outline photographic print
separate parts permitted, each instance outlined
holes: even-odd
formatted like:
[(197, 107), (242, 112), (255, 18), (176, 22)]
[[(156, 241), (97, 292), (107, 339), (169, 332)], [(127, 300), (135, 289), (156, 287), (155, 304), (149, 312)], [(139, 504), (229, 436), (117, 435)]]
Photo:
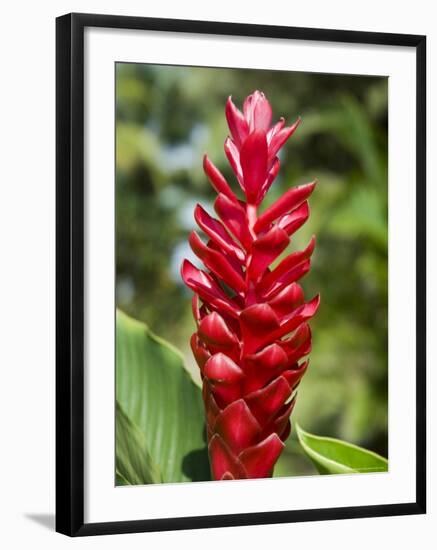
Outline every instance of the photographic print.
[(419, 35), (89, 14), (67, 14), (57, 19), (56, 79), (57, 160), (56, 421), (56, 531), (78, 536), (421, 514), (426, 511), (426, 360), (425, 261), (426, 219), (426, 37)]
[(116, 486), (338, 474), (385, 473), (388, 469), (388, 81), (387, 77), (299, 72), (161, 65), (116, 62), (115, 66), (116, 152), (115, 214), (116, 218), (116, 465)]

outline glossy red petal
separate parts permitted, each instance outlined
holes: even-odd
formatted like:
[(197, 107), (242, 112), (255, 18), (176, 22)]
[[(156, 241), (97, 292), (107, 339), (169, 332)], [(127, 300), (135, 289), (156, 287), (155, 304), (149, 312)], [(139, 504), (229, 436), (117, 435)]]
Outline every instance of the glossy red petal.
[(212, 186), (216, 191), (217, 193), (221, 193), (229, 198), (232, 202), (237, 202), (237, 198), (231, 189), (229, 185), (224, 177), (218, 169), (206, 155), (204, 155), (203, 163), (203, 167), (206, 174)]
[(265, 339), (266, 335), (279, 328), (279, 320), (274, 311), (268, 304), (255, 304), (243, 310), (240, 315), (240, 324), (242, 333), (243, 345), (243, 350), (244, 354), (251, 354), (258, 351)]
[(293, 365), (302, 358), (307, 355), (310, 354), (312, 345), (311, 340), (311, 334), (309, 338), (304, 344), (303, 344), (298, 348), (293, 351), (295, 352), (290, 352), (288, 356), (289, 358), (289, 366)]
[(281, 318), (289, 313), (304, 303), (304, 296), (302, 288), (296, 283), (291, 283), (278, 293), (273, 299), (268, 302), (270, 306), (274, 309), (275, 313)]
[(289, 238), (286, 232), (282, 229), (276, 226), (254, 241), (252, 245), (252, 251), (250, 261), (248, 267), (248, 274), (250, 279), (257, 281), (269, 266), (285, 249), (289, 243)]
[(238, 149), (233, 140), (228, 137), (225, 141), (224, 146), (224, 150), (233, 171), (241, 187), (244, 192), (243, 174), (240, 162), (240, 154)]
[(250, 247), (253, 240), (248, 227), (248, 222), (246, 213), (240, 204), (232, 202), (224, 195), (220, 194), (217, 198), (214, 204), (214, 207), (217, 213), (226, 227), (238, 240), (247, 250)]
[(248, 124), (250, 132), (259, 129), (265, 130), (266, 132), (270, 125), (272, 116), (272, 112), (270, 104), (263, 93), (257, 90), (245, 99), (243, 106), (244, 117)]
[(243, 466), (236, 456), (232, 452), (223, 440), (217, 433), (210, 440), (208, 447), (213, 478), (219, 480), (225, 476), (231, 475), (235, 478), (246, 478), (247, 476), (246, 472)]
[(272, 330), (279, 325), (279, 320), (271, 307), (267, 304), (255, 304), (248, 307), (243, 310), (240, 315), (240, 320), (243, 325), (247, 327), (247, 329), (255, 333), (261, 333), (267, 331)]
[(282, 322), (280, 327), (271, 333), (267, 339), (267, 342), (276, 340), (292, 332), (300, 325), (308, 320), (315, 315), (320, 303), (320, 298), (318, 294), (317, 296), (307, 303), (298, 308), (287, 318)]
[(237, 244), (219, 221), (213, 218), (198, 204), (195, 209), (194, 214), (195, 219), (201, 229), (221, 248), (242, 262), (245, 258), (245, 254)]
[(210, 275), (198, 269), (188, 260), (184, 260), (181, 270), (182, 277), (186, 285), (199, 295), (201, 299), (216, 306), (232, 316), (237, 317), (239, 312), (238, 308), (213, 279)]
[(250, 134), (242, 146), (240, 156), (240, 160), (243, 176), (243, 188), (249, 203), (256, 204), (258, 196), (267, 177), (267, 143), (265, 131), (257, 130)]
[(281, 440), (284, 442), (287, 440), (291, 432), (291, 423), (289, 419), (284, 430), (280, 436)]
[[(310, 258), (314, 250), (315, 244), (315, 239), (313, 236), (306, 248), (302, 251), (295, 252), (285, 258), (269, 273), (264, 277), (260, 287), (261, 291), (268, 289), (276, 284), (290, 281), (290, 273), (294, 268)], [(283, 231), (288, 241), (288, 237), (285, 231), (278, 228), (277, 231)], [(283, 278), (284, 275), (288, 275), (287, 276)]]
[(243, 399), (239, 399), (226, 407), (216, 420), (215, 430), (227, 443), (232, 451), (237, 454), (252, 444), (256, 441), (256, 437), (261, 431), (261, 427), (251, 412), (247, 404)]
[(196, 325), (198, 325), (201, 319), (200, 307), (199, 302), (199, 298), (197, 294), (194, 294), (192, 298), (191, 305), (192, 303), (192, 311), (194, 319), (195, 319)]
[(302, 324), (298, 330), (294, 333), (292, 337), (285, 342), (284, 343), (285, 348), (287, 352), (291, 350), (297, 349), (306, 344), (311, 338), (311, 331), (310, 326), (306, 323)]
[(199, 325), (198, 334), (202, 341), (208, 344), (225, 348), (230, 348), (238, 345), (238, 340), (234, 333), (229, 329), (224, 320), (217, 312), (213, 312), (203, 318)]
[(240, 149), (242, 143), (246, 138), (248, 134), (249, 130), (248, 125), (243, 115), (239, 109), (234, 105), (230, 96), (227, 101), (225, 111), (226, 117), (231, 134), (234, 141), (238, 149)]
[(207, 268), (215, 274), (218, 278), (222, 280), (237, 292), (244, 292), (246, 289), (246, 285), (245, 281), (242, 277), (227, 260), (223, 254), (210, 248), (204, 244), (195, 231), (190, 234), (189, 241), (190, 245), (193, 251), (204, 263)]
[(302, 205), (297, 208), (290, 213), (283, 216), (278, 220), (278, 226), (284, 229), (287, 233), (290, 236), (298, 230), (307, 220), (309, 216), (309, 206), (307, 200)]
[(271, 381), (273, 377), (287, 366), (288, 360), (287, 354), (280, 345), (273, 343), (257, 353), (247, 356), (244, 363), (244, 371), (246, 375), (244, 382), (244, 394), (253, 392), (262, 388), (266, 383)]
[(311, 349), (311, 330), (308, 324), (304, 322), (290, 338), (282, 342), (282, 347), (288, 357), (288, 364), (291, 365), (306, 355), (310, 353)]
[(301, 121), (300, 116), (291, 127), (287, 127), (283, 128), (278, 131), (273, 135), (269, 144), (269, 158), (274, 158), (280, 149), (289, 138), (295, 132)]
[(218, 252), (225, 257), (228, 262), (241, 277), (245, 278), (244, 272), (244, 268), (245, 262), (238, 260), (235, 256), (230, 254), (226, 251), (219, 245), (211, 239), (207, 242), (207, 247)]
[(253, 115), (255, 94), (258, 92), (254, 92), (254, 93), (250, 95), (244, 100), (243, 105), (243, 111), (244, 117), (248, 125), (249, 129), (249, 131), (253, 131), (254, 127)]
[(283, 372), (282, 375), (285, 378), (292, 389), (296, 388), (307, 369), (309, 362), (307, 361), (301, 365), (298, 369), (291, 369)]
[(285, 120), (282, 116), (279, 121), (273, 126), (271, 127), (267, 133), (267, 139), (269, 145), (271, 141), (274, 135), (275, 135), (284, 127), (285, 123)]
[(202, 388), (202, 395), (205, 407), (206, 414), (206, 418), (207, 426), (211, 433), (212, 433), (215, 426), (216, 419), (222, 411), (219, 407), (215, 399), (210, 385), (207, 379), (205, 379)]
[(266, 431), (266, 435), (273, 432), (275, 433), (284, 441), (289, 434), (288, 429), (290, 424), (289, 419), (292, 412), (294, 408), (296, 401), (295, 396), (290, 403), (284, 405), (280, 410), (277, 416), (273, 419), (272, 423), (267, 426)]
[(269, 102), (263, 93), (260, 93), (254, 105), (253, 112), (253, 125), (255, 130), (261, 129), (266, 133), (269, 128), (271, 123), (272, 117), (272, 111), (271, 106)]
[(222, 353), (217, 353), (210, 358), (204, 368), (204, 374), (212, 383), (229, 384), (234, 384), (240, 381), (244, 377), (244, 373), (238, 365), (227, 356)]
[(245, 400), (254, 416), (260, 423), (262, 425), (270, 421), (278, 412), (292, 393), (292, 389), (287, 380), (281, 375), (275, 379), (263, 388), (256, 391), (245, 396)]
[[(285, 273), (279, 278), (273, 282), (271, 286), (266, 290), (259, 289), (264, 299), (271, 301), (275, 296), (291, 283), (296, 282), (309, 272), (311, 263), (309, 259), (306, 259)], [(263, 280), (260, 286), (264, 287)]]
[(192, 350), (195, 359), (201, 371), (203, 372), (203, 367), (210, 357), (209, 351), (200, 344), (197, 333), (194, 333), (190, 340), (190, 346)]
[(259, 232), (266, 228), (274, 221), (278, 218), (300, 206), (311, 194), (315, 188), (316, 182), (311, 183), (292, 188), (285, 193), (259, 217), (257, 222), (254, 228), (256, 232)]
[(220, 407), (225, 408), (231, 403), (242, 397), (242, 391), (241, 384), (226, 384), (216, 383), (210, 382), (211, 390), (216, 400)]
[(238, 456), (245, 469), (249, 478), (261, 478), (270, 477), (274, 466), (284, 447), (283, 443), (276, 433), (274, 433), (256, 445), (245, 450)]
[(250, 363), (255, 364), (261, 369), (265, 371), (268, 370), (273, 371), (286, 365), (287, 361), (287, 355), (280, 345), (275, 343), (266, 347), (258, 353), (247, 356), (246, 361)]
[(274, 181), (277, 176), (279, 172), (280, 166), (280, 161), (278, 157), (275, 157), (270, 168), (269, 168), (266, 180), (262, 186), (257, 198), (258, 205), (262, 200)]

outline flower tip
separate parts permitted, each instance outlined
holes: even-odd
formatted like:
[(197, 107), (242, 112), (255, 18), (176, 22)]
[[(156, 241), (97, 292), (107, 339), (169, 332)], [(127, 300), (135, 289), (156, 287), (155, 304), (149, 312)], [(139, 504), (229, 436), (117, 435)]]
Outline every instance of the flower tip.
[(307, 185), (311, 188), (310, 195), (313, 192), (317, 185), (318, 185), (319, 181), (316, 177), (312, 182)]
[(289, 137), (295, 132), (300, 125), (302, 121), (302, 119), (300, 115), (296, 118), (296, 119), (294, 123), (289, 127)]
[(232, 95), (229, 95), (226, 101), (225, 108), (226, 115), (227, 117), (231, 117), (233, 113), (234, 110), (236, 110), (236, 108), (232, 100)]
[(180, 270), (181, 276), (185, 283), (187, 276), (187, 271), (190, 269), (191, 265), (189, 261), (185, 258), (184, 258), (181, 264)]
[(208, 156), (209, 155), (205, 152), (203, 156), (203, 168), (208, 177), (211, 172), (213, 172), (215, 167)]
[(312, 236), (306, 250), (307, 250), (309, 255), (311, 256), (314, 250), (316, 242), (316, 238), (315, 235), (312, 235)]
[(321, 301), (321, 296), (319, 292), (311, 301), (312, 305), (313, 303), (314, 308), (314, 312), (316, 312), (319, 306)]
[(191, 248), (196, 255), (202, 254), (203, 244), (203, 243), (199, 236), (195, 230), (192, 230), (189, 236), (188, 241)]

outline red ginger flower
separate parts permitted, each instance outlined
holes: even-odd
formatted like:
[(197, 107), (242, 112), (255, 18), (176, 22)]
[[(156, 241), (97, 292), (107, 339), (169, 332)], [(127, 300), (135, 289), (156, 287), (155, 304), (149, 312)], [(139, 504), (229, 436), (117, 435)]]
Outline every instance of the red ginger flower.
[(226, 105), (226, 116), (231, 134), (225, 141), (224, 148), (233, 171), (246, 197), (246, 202), (238, 199), (221, 173), (205, 155), (204, 170), (217, 194), (214, 207), (221, 221), (213, 218), (198, 204), (195, 210), (196, 222), (209, 239), (206, 245), (193, 230), (189, 240), (194, 253), (202, 260), (208, 271), (199, 270), (186, 259), (182, 266), (182, 276), (186, 285), (194, 291), (192, 310), (198, 327), (191, 339), (191, 346), (202, 375), (209, 454), (214, 480), (270, 477), (290, 431), (290, 416), (296, 400), (296, 389), (308, 365), (308, 361), (299, 361), (311, 351), (311, 333), (307, 322), (315, 313), (319, 304), (319, 295), (305, 304), (302, 287), (296, 282), (308, 272), (315, 242), (313, 237), (305, 250), (292, 253), (270, 270), (270, 265), (288, 246), (291, 236), (309, 217), (308, 199), (314, 188), (315, 182), (289, 189), (284, 195), (259, 215), (258, 207), (279, 171), (278, 151), (298, 127), (299, 119), (290, 127), (285, 127), (284, 118), (271, 127), (272, 109), (263, 93), (256, 91), (245, 99), (242, 114), (229, 98)]

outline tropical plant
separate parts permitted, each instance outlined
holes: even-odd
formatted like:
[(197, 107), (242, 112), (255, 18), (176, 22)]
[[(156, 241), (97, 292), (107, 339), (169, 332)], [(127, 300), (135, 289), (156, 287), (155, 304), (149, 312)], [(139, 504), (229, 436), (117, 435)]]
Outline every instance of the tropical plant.
[(218, 196), (213, 205), (221, 220), (214, 219), (198, 204), (195, 210), (195, 220), (210, 239), (205, 245), (194, 230), (190, 236), (190, 246), (209, 271), (201, 271), (186, 259), (182, 268), (182, 276), (187, 286), (194, 290), (193, 311), (198, 328), (191, 341), (193, 353), (201, 370), (211, 468), (215, 479), (233, 479), (271, 476), (276, 462), (290, 433), (290, 415), (296, 401), (296, 389), (307, 367), (307, 362), (298, 362), (310, 352), (311, 334), (307, 321), (315, 314), (319, 304), (319, 296), (305, 304), (303, 292), (297, 281), (308, 272), (315, 242), (313, 237), (305, 249), (283, 258), (273, 270), (269, 267), (286, 249), (290, 242), (290, 236), (307, 220), (309, 213), (308, 199), (316, 183), (291, 188), (260, 215), (259, 209), (263, 199), (279, 172), (279, 150), (298, 127), (299, 119), (290, 127), (286, 127), (284, 118), (271, 127), (272, 108), (262, 92), (256, 91), (246, 98), (242, 114), (229, 98), (226, 105), (226, 115), (232, 137), (226, 139), (224, 147), (233, 171), (245, 195), (245, 201), (239, 200), (223, 176), (205, 155), (204, 169)]
[[(293, 238), (294, 246), (303, 247), (313, 233), (318, 234), (318, 246), (311, 274), (304, 286), (311, 294), (323, 288), (323, 306), (312, 324), (316, 334), (312, 354), (312, 365), (304, 379), (299, 404), (292, 416), (315, 433), (328, 433), (337, 439), (314, 436), (295, 426), (282, 453), (274, 469), (275, 477), (314, 473), (314, 466), (322, 473), (344, 473), (354, 471), (386, 471), (386, 459), (370, 464), (373, 453), (339, 440), (344, 439), (387, 453), (387, 286), (387, 166), (386, 143), (387, 84), (385, 79), (275, 72), (265, 77), (258, 71), (218, 69), (130, 66), (119, 64), (117, 76), (117, 306), (144, 321), (183, 351), (185, 363), (176, 348), (154, 335), (149, 328), (119, 312), (117, 316), (117, 393), (116, 428), (117, 484), (129, 484), (211, 480), (202, 399), (194, 364), (189, 355), (189, 299), (173, 266), (178, 266), (190, 226), (189, 213), (199, 199), (208, 211), (213, 198), (204, 181), (198, 160), (205, 149), (216, 151), (224, 132), (222, 111), (228, 89), (238, 89), (240, 95), (263, 82), (280, 110), (303, 114), (304, 123), (293, 141), (294, 146), (281, 152), (281, 172), (263, 203), (267, 209), (288, 190), (288, 181), (304, 182), (315, 173), (322, 181), (312, 199), (312, 207), (317, 213)], [(232, 173), (216, 154), (213, 159), (229, 182)], [(225, 293), (232, 296), (229, 284), (219, 283)]]

